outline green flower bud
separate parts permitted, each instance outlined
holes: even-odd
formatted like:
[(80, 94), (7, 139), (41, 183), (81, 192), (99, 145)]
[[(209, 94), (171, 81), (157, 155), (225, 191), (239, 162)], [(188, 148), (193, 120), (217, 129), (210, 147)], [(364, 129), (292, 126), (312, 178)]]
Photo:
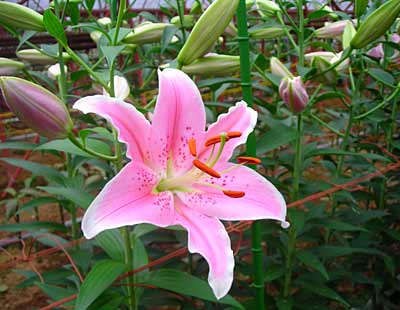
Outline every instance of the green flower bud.
[(246, 10), (251, 10), (254, 5), (255, 1), (253, 0), (247, 0), (245, 1), (246, 5)]
[(182, 67), (182, 71), (193, 75), (216, 76), (223, 76), (230, 75), (234, 73), (239, 71), (240, 67), (240, 56), (222, 55), (214, 54), (210, 54), (196, 60), (190, 64)]
[(351, 47), (355, 49), (363, 48), (370, 43), (382, 36), (391, 26), (395, 21), (397, 17), (400, 13), (400, 0), (391, 0), (386, 2), (377, 9), (365, 19), (357, 31), (354, 37), (351, 42)]
[(256, 39), (266, 39), (264, 40), (274, 39), (285, 35), (285, 29), (282, 27), (271, 27), (261, 28), (257, 26), (257, 28), (253, 28), (249, 29), (249, 34), (251, 38)]
[[(22, 60), (26, 61), (32, 64), (50, 65), (54, 64), (58, 62), (58, 58), (49, 56), (34, 49), (26, 49), (16, 52), (17, 57)], [(66, 61), (70, 60), (70, 57), (68, 53), (64, 52), (63, 53), (63, 57), (64, 61)]]
[(32, 30), (41, 32), (46, 30), (43, 24), (43, 16), (31, 9), (25, 6), (5, 1), (0, 1), (0, 22), (18, 29), (27, 30)]
[(102, 18), (101, 18), (97, 20), (98, 24), (99, 24), (106, 27), (112, 24), (112, 20), (108, 17), (104, 17)]
[[(193, 27), (195, 23), (194, 16), (192, 15), (184, 15), (183, 18), (183, 28), (191, 28)], [(169, 22), (179, 28), (181, 28), (180, 17), (178, 16), (174, 16)]]
[(355, 5), (354, 12), (356, 16), (357, 17), (361, 17), (366, 11), (368, 4), (369, 0), (355, 0)]
[(215, 0), (200, 17), (198, 21), (195, 25), (186, 42), (177, 57), (177, 61), (182, 65), (188, 65), (198, 58), (204, 55), (213, 45), (224, 31), (232, 19), (236, 11), (239, 1), (240, 0)]
[(57, 96), (40, 86), (31, 82), (15, 77), (0, 77), (0, 89), (6, 103), (9, 108), (21, 121), (40, 134), (51, 139), (61, 139), (67, 137), (72, 130), (73, 124), (67, 109)]
[(25, 67), (24, 63), (6, 58), (0, 57), (0, 75), (13, 75), (23, 68)]
[(282, 12), (280, 8), (275, 2), (267, 0), (258, 0), (256, 1), (257, 7), (257, 9), (260, 15), (264, 17), (271, 17), (275, 16), (278, 12)]
[(199, 1), (194, 1), (189, 13), (192, 14), (201, 14), (203, 11), (202, 3)]
[(343, 32), (342, 39), (342, 47), (344, 51), (346, 49), (351, 46), (350, 45), (351, 40), (352, 40), (356, 33), (356, 29), (354, 28), (353, 23), (349, 22), (348, 22), (345, 27)]
[(270, 61), (270, 65), (271, 73), (282, 78), (294, 78), (293, 74), (289, 71), (283, 63), (281, 63), (279, 59), (275, 57), (271, 57)]
[[(321, 75), (320, 75), (316, 78), (320, 83), (328, 85), (333, 85), (337, 82), (338, 76), (338, 72), (334, 69), (329, 71), (328, 71)], [(312, 67), (316, 68), (318, 73), (324, 72), (326, 70), (331, 66), (331, 62), (324, 57), (318, 56), (312, 58), (312, 62), (311, 63)]]
[(171, 24), (164, 23), (156, 23), (146, 22), (141, 24), (134, 28), (132, 32), (125, 37), (124, 42), (134, 44), (140, 45), (150, 43), (155, 43), (160, 42), (165, 28)]

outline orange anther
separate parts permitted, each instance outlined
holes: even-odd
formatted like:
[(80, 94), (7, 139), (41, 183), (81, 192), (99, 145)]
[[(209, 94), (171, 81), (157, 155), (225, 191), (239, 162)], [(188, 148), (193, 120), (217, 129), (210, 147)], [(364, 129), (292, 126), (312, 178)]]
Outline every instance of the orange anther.
[(208, 138), (205, 143), (205, 147), (207, 147), (221, 142), (221, 136), (214, 136), (209, 138)]
[(194, 138), (191, 138), (188, 140), (188, 144), (189, 150), (192, 156), (195, 157), (197, 156), (196, 141)]
[(228, 190), (224, 190), (223, 193), (227, 196), (231, 197), (232, 198), (240, 198), (245, 196), (245, 192), (239, 191)]
[(256, 165), (261, 163), (262, 161), (260, 159), (253, 157), (243, 156), (239, 156), (241, 157), (237, 157), (237, 159), (238, 163), (243, 164), (241, 163), (250, 164), (256, 164)]
[(221, 176), (218, 172), (213, 169), (197, 159), (193, 160), (193, 165), (200, 170), (206, 173), (211, 176), (216, 178), (220, 178)]
[(234, 132), (229, 132), (228, 131), (227, 136), (230, 140), (230, 138), (237, 138), (241, 136), (242, 134), (243, 133), (236, 131), (232, 131)]

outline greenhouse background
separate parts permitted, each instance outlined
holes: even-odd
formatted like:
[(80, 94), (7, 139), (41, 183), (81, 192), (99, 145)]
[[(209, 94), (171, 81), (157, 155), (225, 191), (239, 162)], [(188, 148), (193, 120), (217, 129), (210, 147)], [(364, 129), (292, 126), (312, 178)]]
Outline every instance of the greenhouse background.
[(400, 72), (400, 0), (67, 0), (0, 0), (0, 308), (6, 310), (56, 309), (105, 310), (398, 310), (400, 306)]

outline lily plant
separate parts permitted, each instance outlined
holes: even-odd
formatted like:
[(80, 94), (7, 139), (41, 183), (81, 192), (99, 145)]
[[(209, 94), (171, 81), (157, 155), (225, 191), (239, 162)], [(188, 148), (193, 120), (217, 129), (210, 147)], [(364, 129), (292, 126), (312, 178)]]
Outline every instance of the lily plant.
[(206, 118), (204, 104), (199, 91), (194, 82), (182, 71), (175, 69), (167, 69), (159, 73), (159, 94), (151, 123), (131, 105), (119, 99), (99, 95), (85, 97), (74, 103), (74, 108), (86, 113), (95, 113), (111, 122), (118, 132), (119, 141), (125, 143), (127, 148), (126, 156), (130, 160), (114, 178), (109, 181), (89, 207), (82, 220), (82, 229), (86, 238), (92, 238), (101, 232), (109, 229), (142, 223), (149, 223), (162, 227), (180, 225), (188, 231), (188, 248), (190, 253), (198, 253), (204, 257), (209, 265), (208, 281), (216, 297), (221, 298), (227, 294), (233, 282), (234, 258), (228, 234), (220, 220), (236, 221), (241, 220), (274, 219), (286, 225), (286, 204), (281, 194), (269, 181), (245, 164), (260, 164), (260, 159), (249, 157), (238, 157), (238, 163), (229, 162), (238, 146), (245, 143), (248, 135), (253, 131), (257, 121), (257, 112), (247, 106), (245, 102), (241, 101), (232, 106), (226, 114), (221, 114), (215, 123), (206, 128)]

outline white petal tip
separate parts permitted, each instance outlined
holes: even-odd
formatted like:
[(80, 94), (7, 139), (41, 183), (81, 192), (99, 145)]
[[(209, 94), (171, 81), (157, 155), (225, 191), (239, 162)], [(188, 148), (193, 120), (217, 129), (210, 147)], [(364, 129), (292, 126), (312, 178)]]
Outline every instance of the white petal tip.
[(281, 223), (281, 227), (284, 229), (286, 229), (290, 227), (290, 223), (287, 221), (282, 221)]

